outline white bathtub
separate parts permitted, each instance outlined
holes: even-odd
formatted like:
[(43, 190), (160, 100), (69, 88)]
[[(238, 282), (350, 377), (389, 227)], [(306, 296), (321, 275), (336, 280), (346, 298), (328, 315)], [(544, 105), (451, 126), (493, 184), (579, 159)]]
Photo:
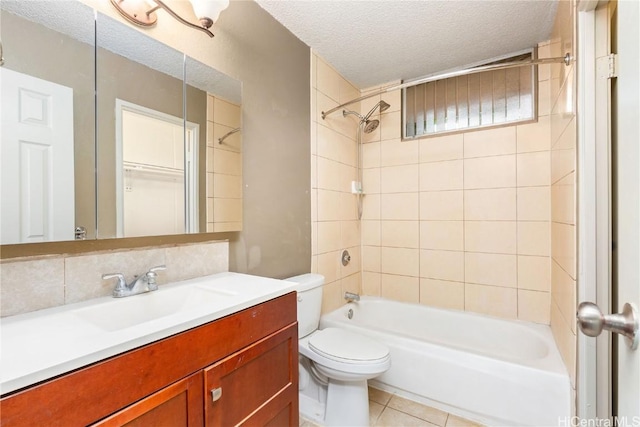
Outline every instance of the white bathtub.
[[(513, 425), (547, 426), (557, 425), (571, 415), (571, 389), (569, 377), (556, 346), (549, 327), (526, 322), (505, 320), (469, 313), (398, 302), (372, 297), (362, 297), (359, 302), (351, 303), (321, 317), (320, 328), (339, 327), (356, 331), (385, 343), (391, 350), (392, 366), (385, 374), (369, 382), (373, 386), (491, 426)], [(352, 319), (348, 318), (348, 310), (353, 310)]]

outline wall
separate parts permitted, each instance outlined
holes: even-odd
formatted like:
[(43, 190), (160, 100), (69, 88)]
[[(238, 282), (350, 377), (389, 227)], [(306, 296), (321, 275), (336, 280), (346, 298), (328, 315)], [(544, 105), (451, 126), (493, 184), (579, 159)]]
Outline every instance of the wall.
[[(323, 296), (323, 313), (343, 305), (343, 295), (345, 291), (360, 292), (361, 268), (360, 242), (361, 238), (360, 222), (357, 216), (356, 196), (352, 195), (350, 191), (351, 181), (357, 180), (356, 142), (357, 122), (354, 116), (343, 117), (340, 110), (322, 120), (321, 113), (359, 96), (359, 91), (319, 57), (313, 53), (312, 58), (312, 75), (311, 100), (312, 108), (311, 167), (312, 210), (311, 210), (313, 242), (312, 249), (312, 271), (325, 275), (325, 284)], [(347, 267), (341, 264), (341, 252), (346, 249), (350, 252), (351, 260)], [(359, 105), (351, 106), (358, 112)]]
[(101, 274), (118, 272), (125, 275), (128, 283), (132, 281), (134, 277), (154, 266), (166, 265), (167, 269), (158, 273), (158, 285), (228, 271), (228, 242), (209, 242), (189, 245), (91, 253), (74, 256), (33, 257), (25, 260), (3, 261), (0, 265), (2, 284), (0, 291), (0, 315), (4, 317), (110, 295), (115, 286), (115, 279), (103, 280)]
[[(282, 278), (310, 271), (311, 249), (310, 196), (310, 163), (300, 159), (310, 159), (310, 121), (310, 73), (309, 48), (294, 36), (253, 1), (233, 1), (220, 17), (212, 29), (216, 36), (212, 39), (179, 23), (162, 12), (157, 26), (143, 32), (182, 52), (242, 82), (243, 206), (243, 230), (230, 240), (230, 270), (271, 277)], [(81, 0), (104, 13), (121, 20), (117, 12), (110, 3), (93, 0)], [(174, 2), (175, 10), (188, 19), (196, 21), (189, 2)]]
[[(550, 70), (549, 88), (551, 104), (550, 128), (551, 148), (551, 286), (552, 293), (551, 310), (551, 327), (562, 356), (570, 374), (573, 386), (575, 389), (576, 357), (576, 270), (577, 266), (576, 253), (576, 147), (577, 143), (575, 114), (576, 72), (575, 63), (568, 67), (561, 65), (553, 65)], [(576, 20), (575, 2), (559, 2), (557, 14), (552, 36), (548, 49), (551, 56), (562, 56), (568, 52), (574, 57), (574, 31)]]
[[(318, 57), (314, 57), (316, 64), (314, 80), (316, 138), (312, 140), (313, 187), (317, 194), (314, 207), (314, 270), (326, 276), (324, 312), (341, 305), (343, 291), (360, 289), (364, 294), (547, 324), (550, 318), (550, 135), (549, 68), (539, 67), (539, 119), (532, 123), (401, 142), (401, 95), (399, 91), (370, 98), (352, 106), (365, 114), (382, 98), (392, 106), (379, 116), (382, 124), (373, 133), (363, 135), (363, 163), (364, 211), (361, 223), (354, 221), (355, 196), (350, 193), (350, 180), (355, 179), (354, 147), (358, 122), (337, 112), (323, 120), (319, 113), (360, 95), (352, 86)], [(340, 266), (341, 249), (349, 249), (354, 262), (362, 262), (362, 280), (356, 272)], [(354, 245), (358, 233), (361, 237), (361, 249)]]

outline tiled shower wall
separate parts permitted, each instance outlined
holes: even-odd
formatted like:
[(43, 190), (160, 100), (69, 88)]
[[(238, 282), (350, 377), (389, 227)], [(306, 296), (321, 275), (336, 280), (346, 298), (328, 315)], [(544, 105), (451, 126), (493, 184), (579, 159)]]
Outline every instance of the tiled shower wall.
[[(344, 119), (340, 110), (322, 120), (321, 113), (349, 100), (360, 96), (360, 92), (320, 58), (312, 53), (311, 73), (312, 87), (311, 105), (312, 119), (311, 137), (312, 263), (312, 271), (325, 275), (325, 284), (323, 298), (323, 312), (329, 311), (340, 306), (345, 301), (341, 298), (345, 291), (360, 292), (361, 286), (360, 222), (357, 216), (357, 208), (355, 196), (350, 193), (351, 181), (357, 180), (356, 163), (356, 137), (357, 123), (353, 115)], [(341, 264), (341, 250), (348, 250), (352, 259), (346, 267)], [(359, 112), (359, 105), (349, 106)]]
[[(551, 104), (550, 128), (551, 142), (551, 290), (552, 294), (551, 309), (551, 327), (558, 347), (570, 374), (573, 386), (575, 389), (576, 355), (576, 271), (577, 267), (576, 250), (576, 148), (577, 144), (575, 107), (576, 79), (575, 65), (567, 66), (556, 64), (550, 67), (549, 87)], [(576, 17), (575, 2), (559, 2), (551, 41), (548, 46), (549, 55), (553, 57), (563, 56), (568, 52), (574, 55), (574, 29)]]
[(229, 243), (225, 242), (212, 242), (166, 247), (158, 247), (63, 256), (32, 257), (22, 260), (3, 260), (0, 265), (1, 299), (0, 313), (2, 317), (83, 301), (93, 298), (110, 295), (115, 286), (115, 280), (102, 280), (102, 273), (123, 273), (129, 283), (137, 275), (144, 273), (153, 266), (166, 265), (166, 270), (158, 273), (158, 282), (160, 286), (165, 283), (183, 280), (228, 271), (229, 257)]
[[(325, 311), (342, 304), (341, 291), (361, 288), (364, 294), (442, 307), (459, 309), (549, 324), (550, 319), (551, 281), (550, 245), (550, 135), (549, 69), (542, 66), (539, 72), (539, 120), (534, 123), (401, 142), (400, 92), (389, 93), (362, 101), (359, 112), (365, 113), (382, 98), (392, 106), (381, 115), (381, 126), (374, 132), (363, 136), (364, 214), (359, 225), (352, 213), (356, 197), (350, 194), (350, 179), (339, 168), (353, 165), (357, 122), (337, 112), (323, 121), (319, 113), (360, 94), (320, 58), (315, 57), (314, 93), (316, 110), (315, 122), (317, 138), (312, 149), (312, 174), (316, 193), (314, 211), (314, 269), (327, 277), (329, 295), (325, 297)], [(340, 250), (357, 242), (342, 240), (360, 225), (361, 229), (362, 257), (362, 284), (357, 274), (345, 274), (339, 263)], [(333, 151), (329, 154), (321, 151), (329, 146)], [(343, 169), (354, 176), (355, 168)], [(540, 51), (544, 54), (549, 44), (544, 44)]]

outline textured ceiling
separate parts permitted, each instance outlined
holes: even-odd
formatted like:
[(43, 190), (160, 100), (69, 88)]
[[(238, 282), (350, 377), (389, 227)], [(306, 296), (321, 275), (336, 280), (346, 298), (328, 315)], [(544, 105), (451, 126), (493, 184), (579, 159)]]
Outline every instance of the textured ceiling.
[(256, 0), (263, 8), (360, 89), (400, 80), (408, 80), (476, 63), (533, 47), (539, 42), (549, 39), (557, 6), (557, 0), (503, 0), (499, 1), (477, 0), (423, 0), (419, 1), (397, 0)]

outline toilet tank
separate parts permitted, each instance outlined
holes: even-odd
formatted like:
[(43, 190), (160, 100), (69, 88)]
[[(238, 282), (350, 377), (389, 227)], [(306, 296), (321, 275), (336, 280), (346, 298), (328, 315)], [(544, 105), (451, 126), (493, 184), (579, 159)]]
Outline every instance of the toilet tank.
[(299, 338), (306, 336), (318, 329), (321, 312), (322, 298), (322, 286), (324, 283), (324, 276), (318, 274), (308, 273), (288, 278), (284, 280), (298, 283), (295, 287), (297, 294), (297, 314)]

